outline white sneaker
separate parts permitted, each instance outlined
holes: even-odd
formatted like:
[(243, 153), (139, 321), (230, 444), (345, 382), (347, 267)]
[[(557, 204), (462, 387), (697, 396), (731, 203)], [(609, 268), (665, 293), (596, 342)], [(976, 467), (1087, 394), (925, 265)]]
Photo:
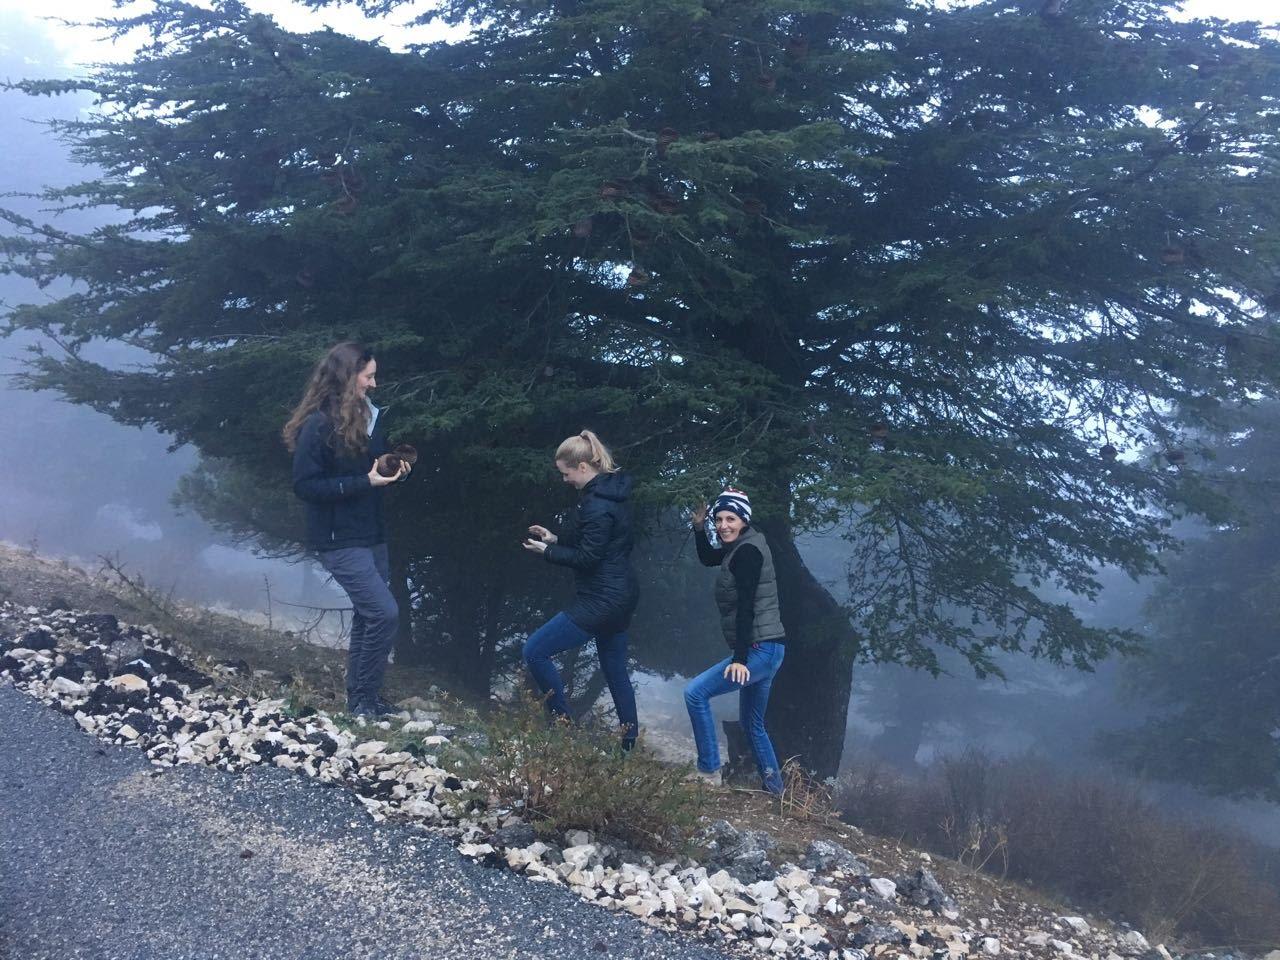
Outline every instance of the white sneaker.
[(709, 773), (699, 770), (695, 767), (693, 771), (686, 777), (687, 780), (696, 782), (699, 781), (708, 786), (718, 787), (722, 786), (722, 774), (720, 769)]

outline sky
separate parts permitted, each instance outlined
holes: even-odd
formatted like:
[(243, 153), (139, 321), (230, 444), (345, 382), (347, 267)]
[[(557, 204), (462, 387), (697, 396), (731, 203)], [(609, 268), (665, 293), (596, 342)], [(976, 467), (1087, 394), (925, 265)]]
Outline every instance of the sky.
[[(29, 0), (0, 0), (0, 50), (5, 46), (5, 24), (15, 18), (29, 20), (34, 18), (33, 7), (37, 7), (42, 16), (58, 24), (51, 34), (64, 56), (68, 69), (81, 64), (125, 59), (144, 38), (140, 36), (125, 38), (116, 43), (104, 42), (100, 31), (90, 26), (75, 26), (71, 24), (140, 11), (146, 8), (145, 3), (126, 3), (119, 14), (111, 0), (40, 0), (38, 7)], [(366, 39), (381, 37), (394, 49), (415, 42), (428, 42), (445, 36), (446, 28), (439, 24), (409, 29), (404, 24), (413, 17), (412, 9), (428, 6), (423, 3), (406, 5), (403, 10), (385, 18), (368, 18), (351, 3), (339, 3), (318, 12), (309, 10), (293, 0), (246, 0), (250, 9), (272, 15), (284, 29), (299, 32), (323, 29), (326, 25), (339, 32)]]
[[(411, 42), (425, 42), (443, 37), (444, 28), (438, 25), (408, 29), (403, 24), (412, 17), (412, 8), (423, 9), (431, 4), (422, 0), (387, 18), (368, 19), (350, 3), (338, 4), (319, 12), (310, 11), (291, 0), (246, 0), (250, 8), (273, 15), (284, 29), (303, 32), (329, 26), (340, 32), (364, 38), (382, 37), (393, 49)], [(99, 32), (90, 27), (60, 26), (53, 33), (70, 71), (78, 64), (126, 59), (140, 37), (111, 44), (102, 42)], [(1183, 15), (1190, 17), (1217, 17), (1273, 23), (1280, 21), (1276, 0), (1184, 0)], [(40, 0), (38, 8), (43, 16), (74, 22), (114, 15), (115, 7), (111, 0)], [(15, 18), (27, 19), (32, 16), (33, 0), (0, 0), (0, 50), (5, 45), (5, 24)]]

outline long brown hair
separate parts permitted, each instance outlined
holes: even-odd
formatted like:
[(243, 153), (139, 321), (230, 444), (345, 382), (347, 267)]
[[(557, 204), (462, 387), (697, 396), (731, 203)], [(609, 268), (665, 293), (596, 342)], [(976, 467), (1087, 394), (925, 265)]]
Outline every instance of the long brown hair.
[(589, 463), (601, 473), (614, 473), (619, 470), (609, 450), (591, 430), (583, 430), (580, 434), (568, 438), (559, 445), (554, 459), (572, 468), (584, 463)]
[(326, 415), (333, 427), (333, 437), (351, 452), (361, 452), (367, 449), (369, 411), (365, 400), (357, 393), (357, 376), (374, 358), (372, 351), (355, 342), (343, 342), (332, 347), (314, 369), (300, 403), (296, 406), (281, 433), (287, 450), (294, 451), (303, 422), (314, 412), (319, 411)]

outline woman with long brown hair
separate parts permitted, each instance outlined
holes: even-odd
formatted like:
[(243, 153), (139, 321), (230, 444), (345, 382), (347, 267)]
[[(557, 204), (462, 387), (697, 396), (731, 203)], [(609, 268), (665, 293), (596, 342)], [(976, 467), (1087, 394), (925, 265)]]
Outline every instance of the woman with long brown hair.
[(333, 346), (315, 368), (302, 398), (282, 430), (285, 445), (293, 454), (293, 490), (306, 506), (306, 546), (317, 554), (320, 563), (347, 594), (353, 607), (346, 685), (348, 711), (354, 715), (371, 716), (394, 711), (380, 696), (385, 669), (399, 623), (399, 609), (389, 586), (389, 565), (382, 503), (384, 488), (407, 475), (411, 467), (404, 459), (390, 477), (379, 473), (378, 459), (387, 452), (385, 420), (367, 394), (376, 387), (377, 364), (372, 351), (354, 342), (343, 342)]

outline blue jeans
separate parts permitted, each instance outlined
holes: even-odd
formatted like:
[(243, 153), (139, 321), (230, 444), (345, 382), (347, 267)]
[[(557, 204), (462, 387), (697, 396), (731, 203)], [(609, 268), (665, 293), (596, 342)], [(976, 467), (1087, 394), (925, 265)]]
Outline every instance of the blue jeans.
[(399, 625), (399, 609), (389, 585), (390, 577), (387, 545), (382, 544), (372, 547), (354, 547), (320, 551), (318, 561), (346, 593), (353, 607), (346, 682), (348, 709), (372, 708), (380, 694), (388, 660)]
[(724, 672), (733, 659), (727, 658), (691, 680), (685, 688), (684, 695), (692, 726), (698, 755), (697, 766), (701, 772), (711, 773), (719, 769), (721, 764), (715, 727), (710, 705), (711, 698), (739, 689), (740, 723), (750, 742), (765, 789), (772, 793), (782, 793), (782, 780), (776, 754), (764, 725), (764, 720), (771, 684), (784, 658), (785, 644), (766, 641), (752, 645), (748, 653), (747, 667), (751, 676), (745, 686), (724, 678)]
[(562, 611), (528, 637), (523, 649), (523, 658), (540, 690), (549, 695), (546, 700), (549, 713), (572, 718), (560, 674), (550, 658), (559, 653), (579, 647), (594, 639), (601, 670), (606, 680), (623, 732), (623, 748), (629, 750), (634, 744), (638, 729), (638, 721), (635, 697), (627, 667), (628, 634), (621, 632), (607, 636), (593, 636), (578, 626)]

